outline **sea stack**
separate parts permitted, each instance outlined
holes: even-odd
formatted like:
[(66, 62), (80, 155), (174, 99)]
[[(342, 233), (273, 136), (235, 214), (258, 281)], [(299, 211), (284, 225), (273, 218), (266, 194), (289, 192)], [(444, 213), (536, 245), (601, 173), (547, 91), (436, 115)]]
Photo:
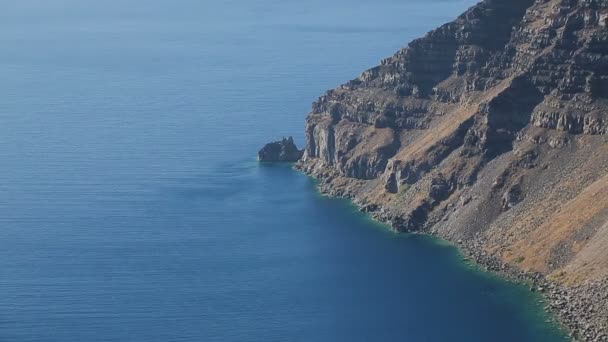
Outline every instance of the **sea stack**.
[(295, 144), (293, 139), (291, 136), (278, 141), (272, 142), (265, 145), (258, 153), (258, 160), (262, 162), (296, 162), (301, 159), (303, 154), (304, 150), (299, 150)]

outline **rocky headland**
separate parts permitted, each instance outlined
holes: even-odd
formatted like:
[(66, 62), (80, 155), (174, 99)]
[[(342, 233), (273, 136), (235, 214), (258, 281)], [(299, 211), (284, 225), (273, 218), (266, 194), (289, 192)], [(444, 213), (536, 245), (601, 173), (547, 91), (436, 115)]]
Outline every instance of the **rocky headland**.
[(332, 195), (348, 197), (376, 218), (390, 224), (395, 231), (433, 234), (454, 242), (479, 263), (489, 269), (529, 283), (532, 290), (543, 292), (549, 300), (549, 307), (577, 340), (608, 342), (608, 0), (484, 0), (451, 22), (430, 32), (358, 77), (323, 95), (314, 104), (306, 122), (306, 148), (297, 168), (319, 179), (321, 191)]

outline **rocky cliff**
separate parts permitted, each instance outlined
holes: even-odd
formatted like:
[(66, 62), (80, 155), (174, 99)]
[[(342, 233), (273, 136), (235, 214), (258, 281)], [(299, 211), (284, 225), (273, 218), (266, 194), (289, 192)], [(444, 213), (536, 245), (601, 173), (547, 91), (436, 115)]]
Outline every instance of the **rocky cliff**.
[(304, 155), (296, 167), (321, 179), (321, 190), (336, 195), (349, 197), (377, 218), (390, 223), (395, 230), (435, 234), (460, 244), (481, 262), (493, 268), (532, 279), (552, 300), (552, 308), (577, 337), (584, 340), (608, 341), (608, 156), (608, 0), (485, 0), (468, 10), (454, 21), (430, 32), (353, 80), (324, 94), (315, 102), (306, 122), (307, 142)]

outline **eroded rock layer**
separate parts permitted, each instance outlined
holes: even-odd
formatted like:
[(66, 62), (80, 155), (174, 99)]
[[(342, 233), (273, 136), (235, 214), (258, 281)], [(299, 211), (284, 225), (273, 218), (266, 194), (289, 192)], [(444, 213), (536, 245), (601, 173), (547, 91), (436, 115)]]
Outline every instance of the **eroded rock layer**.
[(554, 306), (559, 315), (579, 339), (608, 341), (608, 299), (606, 295), (608, 271), (608, 0), (485, 0), (467, 11), (455, 20), (429, 33), (348, 83), (329, 91), (315, 102), (306, 122), (307, 144), (298, 168), (321, 179), (321, 189), (332, 194), (350, 197), (377, 218), (390, 223), (395, 230), (436, 234), (469, 247), (479, 259), (491, 259), (527, 274), (541, 275), (568, 296), (575, 298), (568, 308)]

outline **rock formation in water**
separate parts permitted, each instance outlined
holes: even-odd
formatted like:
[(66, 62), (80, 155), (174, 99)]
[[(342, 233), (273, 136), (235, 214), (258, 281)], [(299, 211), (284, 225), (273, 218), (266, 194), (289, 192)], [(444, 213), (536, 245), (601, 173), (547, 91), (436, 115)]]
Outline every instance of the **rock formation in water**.
[(329, 91), (315, 102), (306, 122), (307, 141), (304, 156), (296, 167), (321, 179), (321, 190), (331, 194), (349, 197), (377, 218), (390, 223), (395, 230), (434, 234), (458, 243), (481, 263), (492, 269), (530, 279), (551, 298), (551, 308), (579, 339), (608, 342), (608, 148), (608, 0), (485, 0), (468, 10), (454, 21), (434, 30), (348, 83)]
[(258, 160), (264, 162), (296, 162), (301, 159), (301, 158), (305, 150), (299, 150), (295, 144), (291, 136), (278, 141), (269, 143), (264, 146), (258, 153)]

